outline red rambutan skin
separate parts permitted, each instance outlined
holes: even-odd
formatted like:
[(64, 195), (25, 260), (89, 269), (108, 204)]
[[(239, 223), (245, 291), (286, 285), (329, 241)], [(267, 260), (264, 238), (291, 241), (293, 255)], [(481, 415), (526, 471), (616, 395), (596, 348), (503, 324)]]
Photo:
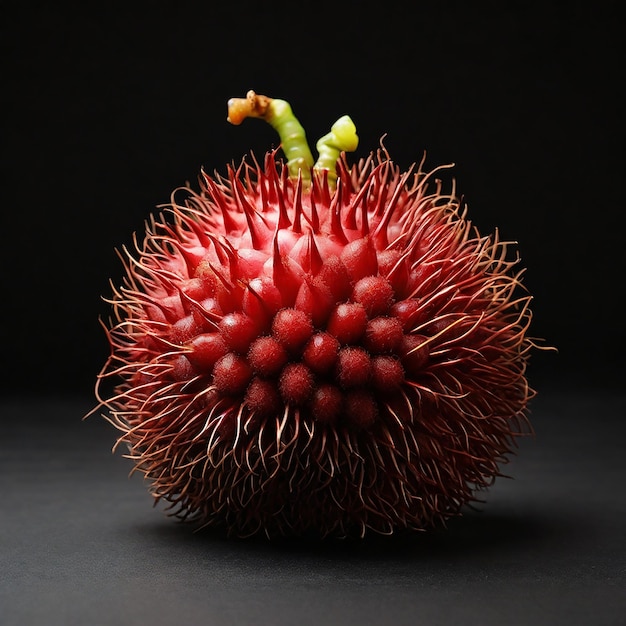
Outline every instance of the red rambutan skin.
[(248, 361), (253, 370), (258, 374), (265, 377), (271, 377), (279, 374), (288, 361), (288, 355), (284, 347), (277, 339), (272, 336), (260, 336), (251, 345), (248, 354)]
[(138, 469), (146, 475), (156, 498), (171, 502), (172, 514), (242, 536), (295, 534), (346, 535), (428, 528), (457, 513), (497, 476), (518, 435), (528, 432), (527, 403), (532, 394), (524, 373), (533, 343), (528, 337), (530, 297), (521, 289), (518, 260), (509, 258), (507, 242), (480, 235), (467, 220), (456, 196), (442, 193), (439, 181), (430, 188), (431, 173), (402, 173), (382, 151), (350, 168), (340, 158), (336, 192), (317, 174), (308, 187), (290, 177), (272, 152), (262, 165), (245, 163), (225, 176), (203, 174), (199, 194), (186, 188), (184, 201), (174, 196), (170, 208), (148, 221), (145, 237), (134, 252), (124, 250), (126, 276), (111, 298), (115, 318), (107, 329), (112, 353), (98, 381), (116, 380), (112, 396), (100, 397)]

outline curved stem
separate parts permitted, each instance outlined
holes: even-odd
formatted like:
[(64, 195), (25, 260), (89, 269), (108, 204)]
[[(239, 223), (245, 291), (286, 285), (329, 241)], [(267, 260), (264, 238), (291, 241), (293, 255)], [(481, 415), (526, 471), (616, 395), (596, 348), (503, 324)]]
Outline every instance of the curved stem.
[(315, 171), (323, 172), (325, 169), (328, 173), (328, 181), (331, 188), (335, 188), (337, 177), (336, 169), (338, 159), (342, 151), (355, 151), (358, 145), (358, 137), (354, 123), (349, 116), (345, 115), (336, 121), (331, 128), (331, 132), (320, 138), (316, 145), (319, 155), (318, 159), (314, 166)]
[(315, 145), (320, 155), (315, 163), (307, 142), (304, 129), (293, 113), (290, 105), (286, 101), (257, 94), (251, 89), (244, 98), (231, 98), (228, 102), (228, 121), (237, 126), (249, 117), (263, 119), (273, 127), (279, 135), (282, 148), (287, 158), (287, 164), (291, 178), (297, 179), (300, 175), (305, 183), (310, 183), (312, 167), (318, 173), (327, 172), (327, 178), (330, 189), (335, 190), (337, 177), (337, 162), (341, 151), (355, 151), (359, 141), (353, 121), (346, 115), (337, 120), (333, 125), (330, 132), (322, 137)]
[(310, 173), (314, 160), (306, 139), (305, 131), (293, 113), (291, 107), (286, 101), (257, 94), (250, 89), (245, 98), (231, 98), (228, 102), (228, 121), (233, 124), (238, 125), (247, 117), (261, 118), (271, 125), (278, 133), (291, 177), (297, 179), (300, 172), (303, 180), (310, 180)]

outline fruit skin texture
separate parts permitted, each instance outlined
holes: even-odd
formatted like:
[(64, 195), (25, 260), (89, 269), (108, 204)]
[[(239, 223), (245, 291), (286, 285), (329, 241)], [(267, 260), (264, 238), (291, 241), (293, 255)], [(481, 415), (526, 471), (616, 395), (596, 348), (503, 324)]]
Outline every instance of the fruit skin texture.
[[(135, 251), (124, 250), (125, 279), (112, 295), (114, 318), (106, 328), (112, 352), (98, 380), (98, 395), (137, 469), (146, 475), (156, 500), (168, 500), (172, 514), (200, 525), (222, 528), (236, 536), (269, 535), (363, 536), (368, 532), (390, 533), (399, 529), (427, 529), (456, 514), (498, 475), (518, 436), (528, 432), (527, 403), (533, 394), (524, 375), (533, 342), (528, 337), (530, 297), (521, 288), (517, 259), (509, 259), (507, 243), (480, 235), (467, 219), (457, 197), (443, 193), (432, 172), (401, 172), (383, 150), (349, 168), (343, 157), (339, 160), (336, 191), (317, 173), (308, 185), (291, 177), (272, 151), (262, 165), (245, 162), (223, 176), (202, 174), (200, 193), (184, 190), (185, 198), (149, 220), (144, 238)], [(110, 378), (117, 386), (107, 398), (103, 391)]]

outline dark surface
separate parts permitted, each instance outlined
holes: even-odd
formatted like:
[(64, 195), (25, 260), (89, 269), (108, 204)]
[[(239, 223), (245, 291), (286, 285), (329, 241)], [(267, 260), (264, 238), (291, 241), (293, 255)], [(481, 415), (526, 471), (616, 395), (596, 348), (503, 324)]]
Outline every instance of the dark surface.
[(537, 436), (523, 441), (518, 455), (504, 471), (515, 479), (499, 479), (487, 495), (480, 512), (471, 512), (451, 522), (448, 529), (415, 536), (376, 537), (360, 542), (303, 543), (229, 540), (210, 534), (198, 534), (166, 517), (161, 507), (154, 509), (141, 478), (126, 479), (131, 462), (109, 452), (116, 432), (97, 416), (80, 421), (90, 402), (78, 399), (4, 400), (0, 406), (2, 433), (0, 441), (0, 556), (0, 622), (4, 625), (162, 624), (383, 625), (479, 624), (484, 625), (624, 625), (626, 612), (626, 451), (626, 394), (599, 391), (545, 391), (534, 401), (532, 416)]

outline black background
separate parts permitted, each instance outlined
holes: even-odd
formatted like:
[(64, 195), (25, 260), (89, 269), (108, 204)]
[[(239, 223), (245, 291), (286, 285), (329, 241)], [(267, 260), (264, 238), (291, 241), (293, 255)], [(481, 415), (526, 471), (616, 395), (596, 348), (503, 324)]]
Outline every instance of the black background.
[[(623, 83), (623, 27), (617, 3), (389, 2), (375, 4), (155, 2), (112, 7), (4, 2), (0, 18), (2, 130), (1, 150), (0, 343), (0, 622), (26, 624), (144, 623), (287, 624), (623, 624), (626, 538), (625, 457), (624, 182), (626, 143)], [(497, 480), (481, 513), (470, 512), (434, 534), (343, 544), (231, 542), (212, 535), (195, 535), (150, 508), (150, 497), (140, 479), (126, 480), (130, 462), (109, 452), (116, 433), (101, 419), (80, 420), (93, 404), (92, 387), (109, 349), (97, 318), (108, 316), (109, 278), (119, 282), (122, 270), (114, 248), (132, 244), (132, 235), (177, 186), (196, 182), (200, 167), (221, 171), (251, 150), (260, 155), (278, 142), (272, 129), (255, 120), (234, 128), (226, 122), (226, 101), (251, 89), (290, 101), (313, 144), (341, 114), (351, 114), (361, 138), (357, 158), (378, 147), (381, 136), (395, 161), (405, 169), (427, 153), (427, 167), (454, 162), (458, 189), (469, 205), (469, 216), (484, 234), (498, 228), (503, 239), (518, 241), (528, 289), (534, 296), (533, 334), (559, 350), (534, 354), (528, 377), (539, 393), (531, 408), (537, 439), (524, 441), (521, 453), (506, 472), (517, 480)]]
[(559, 354), (537, 354), (530, 372), (534, 386), (560, 381), (588, 384), (620, 383), (624, 373), (624, 332), (622, 297), (624, 277), (624, 156), (623, 35), (615, 3), (525, 3), (522, 10), (496, 3), (383, 3), (369, 7), (316, 4), (288, 8), (222, 3), (153, 3), (100, 11), (55, 3), (42, 6), (5, 7), (2, 21), (3, 71), (2, 211), (2, 391), (46, 393), (88, 391), (108, 351), (97, 317), (109, 315), (101, 296), (110, 295), (109, 278), (118, 281), (122, 271), (114, 249), (131, 243), (132, 231), (142, 232), (143, 220), (187, 180), (195, 186), (200, 167), (223, 172), (228, 161), (237, 163), (250, 149), (259, 155), (278, 142), (272, 129), (255, 120), (236, 128), (225, 122), (227, 98), (244, 95), (248, 89), (289, 100), (313, 143), (341, 114), (350, 113), (361, 137), (357, 158), (376, 148), (382, 135), (394, 160), (404, 168), (427, 153), (427, 166), (455, 162), (454, 176), (475, 224), (486, 234), (498, 227), (503, 238), (518, 241), (528, 289), (535, 296), (533, 333), (559, 349)]

